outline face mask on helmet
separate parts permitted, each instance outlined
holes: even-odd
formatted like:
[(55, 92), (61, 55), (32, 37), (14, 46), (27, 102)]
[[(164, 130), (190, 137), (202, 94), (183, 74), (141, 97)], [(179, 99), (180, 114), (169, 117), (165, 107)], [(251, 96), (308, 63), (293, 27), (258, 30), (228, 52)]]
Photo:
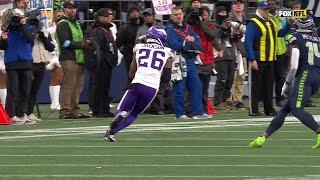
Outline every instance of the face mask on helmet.
[(312, 32), (314, 31), (316, 27), (312, 17), (311, 16), (307, 16), (309, 17), (302, 19), (298, 19), (295, 23), (296, 31), (299, 32)]

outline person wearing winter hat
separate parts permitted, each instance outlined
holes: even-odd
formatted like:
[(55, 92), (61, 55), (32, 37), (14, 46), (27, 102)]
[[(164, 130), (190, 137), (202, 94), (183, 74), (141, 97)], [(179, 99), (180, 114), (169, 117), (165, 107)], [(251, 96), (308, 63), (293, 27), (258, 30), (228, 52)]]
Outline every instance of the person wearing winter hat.
[(117, 48), (121, 49), (120, 51), (125, 56), (123, 56), (125, 63), (127, 72), (129, 72), (130, 66), (133, 56), (133, 46), (134, 48), (137, 32), (139, 28), (143, 23), (143, 20), (141, 16), (140, 18), (140, 10), (138, 6), (134, 5), (128, 8), (128, 22), (120, 27), (119, 31), (118, 32), (116, 40)]
[(196, 9), (194, 8), (198, 8), (198, 10), (201, 6), (201, 0), (192, 0), (190, 1), (191, 7), (191, 8)]
[(214, 89), (214, 104), (217, 110), (225, 110), (229, 108), (228, 100), (231, 95), (231, 89), (233, 84), (236, 65), (236, 48), (235, 41), (236, 37), (233, 36), (232, 28), (231, 28), (230, 24), (226, 21), (228, 17), (227, 10), (226, 12), (226, 7), (222, 6), (218, 6), (216, 9), (216, 22), (219, 28), (219, 40), (221, 44), (223, 52), (223, 57), (220, 57), (215, 60), (216, 69), (217, 73), (217, 80)]
[[(204, 50), (199, 56), (199, 58), (196, 64), (197, 64), (197, 68), (199, 76), (201, 81), (202, 93), (202, 102), (206, 112), (208, 112), (207, 106), (208, 100), (209, 102), (208, 95), (208, 91), (211, 77), (214, 65), (215, 59), (214, 54), (218, 53), (221, 58), (222, 56), (222, 50), (218, 37), (218, 29), (214, 23), (210, 21), (210, 11), (208, 7), (206, 6), (201, 6), (199, 12), (200, 16), (200, 20), (201, 20), (199, 24), (194, 24), (192, 25), (194, 29), (196, 32), (200, 37), (201, 44)], [(215, 50), (213, 48), (214, 46)]]
[(89, 48), (92, 44), (91, 39), (84, 39), (82, 30), (79, 23), (76, 18), (77, 10), (75, 4), (71, 2), (65, 2), (64, 6), (65, 16), (59, 22), (57, 26), (56, 33), (60, 51), (59, 58), (63, 72), (61, 84), (60, 99), (61, 108), (59, 112), (60, 116), (58, 117), (61, 119), (69, 119), (88, 118), (88, 116), (80, 113), (80, 108), (79, 104), (80, 96), (84, 86), (84, 56), (83, 51)]
[[(111, 31), (112, 23), (110, 16), (112, 16), (107, 8), (101, 8), (96, 12), (93, 25), (91, 29), (87, 34), (92, 38), (95, 43), (93, 47), (93, 52), (97, 52), (98, 60), (96, 57), (95, 63), (88, 69), (90, 73), (90, 79), (92, 87), (92, 95), (92, 110), (92, 116), (98, 118), (102, 118), (113, 117), (113, 113), (110, 112), (110, 102), (111, 98), (109, 96), (110, 87), (111, 83), (112, 73), (113, 68), (117, 65), (117, 51), (114, 38)], [(94, 55), (91, 57), (95, 57)]]
[(219, 25), (221, 25), (228, 17), (228, 15), (226, 7), (222, 6), (218, 6), (217, 8), (216, 6), (215, 13), (215, 22)]

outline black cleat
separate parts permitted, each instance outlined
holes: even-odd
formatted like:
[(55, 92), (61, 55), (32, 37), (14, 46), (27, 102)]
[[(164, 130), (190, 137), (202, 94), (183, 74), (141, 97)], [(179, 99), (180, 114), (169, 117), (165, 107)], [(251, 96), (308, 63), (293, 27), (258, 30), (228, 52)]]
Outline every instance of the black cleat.
[(263, 114), (262, 113), (258, 111), (259, 112), (251, 113), (250, 112), (249, 116), (263, 116)]
[(111, 134), (110, 131), (107, 131), (104, 137), (107, 142), (117, 142), (117, 141), (114, 136), (114, 135)]

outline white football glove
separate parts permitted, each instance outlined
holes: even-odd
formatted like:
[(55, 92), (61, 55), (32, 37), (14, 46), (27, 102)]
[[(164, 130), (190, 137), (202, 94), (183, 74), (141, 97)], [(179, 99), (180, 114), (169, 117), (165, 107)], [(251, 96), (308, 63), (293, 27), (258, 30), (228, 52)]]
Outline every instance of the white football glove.
[(282, 90), (281, 95), (285, 97), (288, 97), (290, 92), (290, 84), (287, 82), (285, 82), (282, 88)]
[(5, 65), (3, 60), (0, 60), (0, 70), (2, 73), (6, 73), (6, 70)]
[(58, 68), (62, 67), (61, 66), (61, 65), (58, 59), (56, 58), (52, 58), (49, 64), (46, 65), (46, 69), (48, 70), (52, 70), (57, 67)]

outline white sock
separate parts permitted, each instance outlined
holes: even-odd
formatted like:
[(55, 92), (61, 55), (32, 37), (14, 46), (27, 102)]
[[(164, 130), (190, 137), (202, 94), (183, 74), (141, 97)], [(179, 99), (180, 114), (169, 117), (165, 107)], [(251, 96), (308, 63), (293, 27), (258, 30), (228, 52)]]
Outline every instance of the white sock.
[(56, 85), (58, 86), (49, 86), (49, 91), (51, 99), (51, 109), (55, 110), (59, 110), (60, 108), (59, 100), (60, 90), (60, 85)]
[(5, 109), (5, 105), (7, 93), (7, 89), (0, 89), (0, 99), (3, 106)]

